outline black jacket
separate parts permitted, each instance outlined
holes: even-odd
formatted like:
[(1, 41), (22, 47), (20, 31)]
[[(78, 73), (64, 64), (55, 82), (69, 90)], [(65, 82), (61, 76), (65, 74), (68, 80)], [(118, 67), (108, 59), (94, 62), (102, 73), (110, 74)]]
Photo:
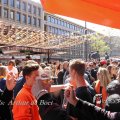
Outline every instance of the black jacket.
[[(89, 87), (80, 87), (76, 89), (76, 96), (81, 99), (88, 102), (92, 103), (93, 100), (92, 99), (91, 91), (90, 91)], [(78, 118), (78, 120), (82, 120), (86, 120), (84, 116), (77, 112), (77, 109), (72, 105), (68, 103), (67, 108), (67, 113), (71, 116), (75, 118)], [(79, 118), (80, 118), (81, 119), (79, 119)]]
[(4, 92), (0, 91), (0, 120), (12, 120), (12, 116), (10, 108), (8, 104), (9, 104), (9, 103), (12, 99), (13, 95), (13, 91), (10, 91), (6, 89), (5, 88)]
[[(72, 120), (67, 113), (66, 110), (62, 109), (57, 103), (51, 96), (51, 94), (46, 94), (44, 95), (38, 100), (39, 112), (42, 119), (43, 120)], [(46, 105), (43, 105), (43, 101), (45, 103), (50, 103)]]
[[(40, 108), (39, 110), (42, 120), (71, 120), (70, 116), (68, 116), (67, 112), (63, 109), (57, 104), (56, 103), (52, 98), (50, 94), (47, 94), (43, 95), (40, 99), (39, 97), (38, 104), (39, 108)], [(79, 100), (75, 108), (77, 109), (78, 114), (80, 114), (85, 117), (86, 120), (120, 120), (120, 112), (112, 113), (106, 111), (101, 109), (102, 108), (97, 107), (94, 105), (90, 103), (80, 100)], [(40, 103), (43, 103), (44, 100), (44, 103), (49, 103), (46, 105), (44, 104), (44, 105)]]

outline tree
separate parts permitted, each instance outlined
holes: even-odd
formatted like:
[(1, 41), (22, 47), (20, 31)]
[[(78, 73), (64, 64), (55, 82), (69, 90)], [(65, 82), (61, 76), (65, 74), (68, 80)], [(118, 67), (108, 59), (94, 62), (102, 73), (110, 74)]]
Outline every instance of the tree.
[(110, 51), (110, 47), (109, 46), (104, 40), (104, 36), (103, 36), (99, 34), (95, 34), (94, 36), (93, 34), (90, 38), (91, 42), (91, 46), (90, 44), (92, 50), (95, 51), (99, 51), (102, 56), (105, 52), (109, 52)]

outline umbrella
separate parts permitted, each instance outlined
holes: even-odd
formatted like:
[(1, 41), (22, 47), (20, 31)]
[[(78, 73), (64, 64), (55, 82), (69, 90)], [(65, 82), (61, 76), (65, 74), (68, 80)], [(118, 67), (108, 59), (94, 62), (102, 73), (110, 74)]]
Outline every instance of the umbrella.
[(53, 14), (57, 14), (61, 15), (78, 19), (83, 20), (94, 23), (99, 24), (110, 27), (116, 28), (120, 28), (120, 0), (41, 0), (41, 2), (45, 11)]

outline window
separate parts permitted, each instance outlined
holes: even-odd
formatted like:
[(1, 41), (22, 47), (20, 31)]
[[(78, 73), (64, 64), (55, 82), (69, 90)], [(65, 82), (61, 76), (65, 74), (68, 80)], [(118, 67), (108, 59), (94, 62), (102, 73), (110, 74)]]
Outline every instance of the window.
[(5, 9), (4, 7), (4, 17), (7, 18), (8, 18), (8, 9)]
[(48, 26), (48, 32), (52, 31), (51, 30), (51, 26)]
[(3, 0), (4, 4), (8, 4), (8, 0), (4, 0), (4, 2)]
[(16, 1), (17, 7), (19, 10), (20, 8), (20, 0), (18, 0)]
[(26, 3), (24, 1), (22, 4), (22, 10), (26, 11)]
[(33, 17), (33, 25), (36, 26), (36, 19), (37, 18)]
[(58, 20), (58, 25), (61, 25), (61, 20)]
[(55, 18), (55, 24), (59, 23), (58, 22), (57, 18), (56, 20)]
[(58, 33), (60, 36), (61, 32), (61, 29), (58, 29)]
[(64, 21), (64, 26), (67, 27), (67, 23), (65, 22)]
[(67, 24), (67, 28), (70, 28), (70, 24), (68, 22)]
[(36, 14), (36, 8), (37, 7), (33, 6), (33, 14), (37, 15)]
[(56, 28), (52, 27), (52, 33), (55, 33), (55, 29)]
[(75, 30), (77, 30), (77, 27), (75, 25)]
[(41, 8), (38, 8), (38, 14), (40, 17), (41, 13)]
[(10, 11), (10, 19), (14, 20), (14, 11)]
[(28, 4), (28, 12), (32, 13), (30, 12), (32, 11), (31, 8), (32, 10), (31, 4)]
[(41, 27), (41, 21), (42, 20), (38, 19), (38, 27)]
[(74, 25), (72, 25), (72, 29), (74, 30)]
[(61, 34), (64, 35), (64, 30), (63, 31), (62, 29)]
[(72, 29), (72, 24), (70, 24), (70, 29)]
[(58, 34), (58, 28), (55, 28), (55, 34)]
[(21, 16), (20, 12), (17, 12), (16, 16), (16, 20), (19, 21), (20, 21), (21, 17)]
[(10, 6), (13, 7), (14, 7), (14, 0), (10, 0)]
[(64, 26), (64, 22), (62, 21), (61, 20), (61, 25)]
[(51, 22), (54, 23), (55, 20), (52, 16), (51, 18)]
[(78, 26), (77, 29), (78, 32), (80, 30)]
[(48, 22), (51, 22), (51, 16), (48, 16)]
[(26, 24), (26, 15), (23, 14), (22, 17), (22, 22)]
[(31, 24), (31, 16), (28, 16), (28, 24)]

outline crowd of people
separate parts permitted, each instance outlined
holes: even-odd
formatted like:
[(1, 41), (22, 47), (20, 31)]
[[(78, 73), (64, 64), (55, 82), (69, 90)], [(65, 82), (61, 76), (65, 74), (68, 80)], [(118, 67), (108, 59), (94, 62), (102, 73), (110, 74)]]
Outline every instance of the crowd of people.
[(0, 64), (0, 120), (120, 120), (120, 65), (118, 61), (110, 59), (104, 60), (106, 59), (100, 60), (92, 59), (91, 61), (87, 62), (80, 59), (76, 59), (68, 61), (61, 62), (57, 61), (49, 64), (43, 63), (39, 63), (33, 60), (29, 56), (20, 67), (16, 66), (15, 60), (10, 60), (7, 66)]

